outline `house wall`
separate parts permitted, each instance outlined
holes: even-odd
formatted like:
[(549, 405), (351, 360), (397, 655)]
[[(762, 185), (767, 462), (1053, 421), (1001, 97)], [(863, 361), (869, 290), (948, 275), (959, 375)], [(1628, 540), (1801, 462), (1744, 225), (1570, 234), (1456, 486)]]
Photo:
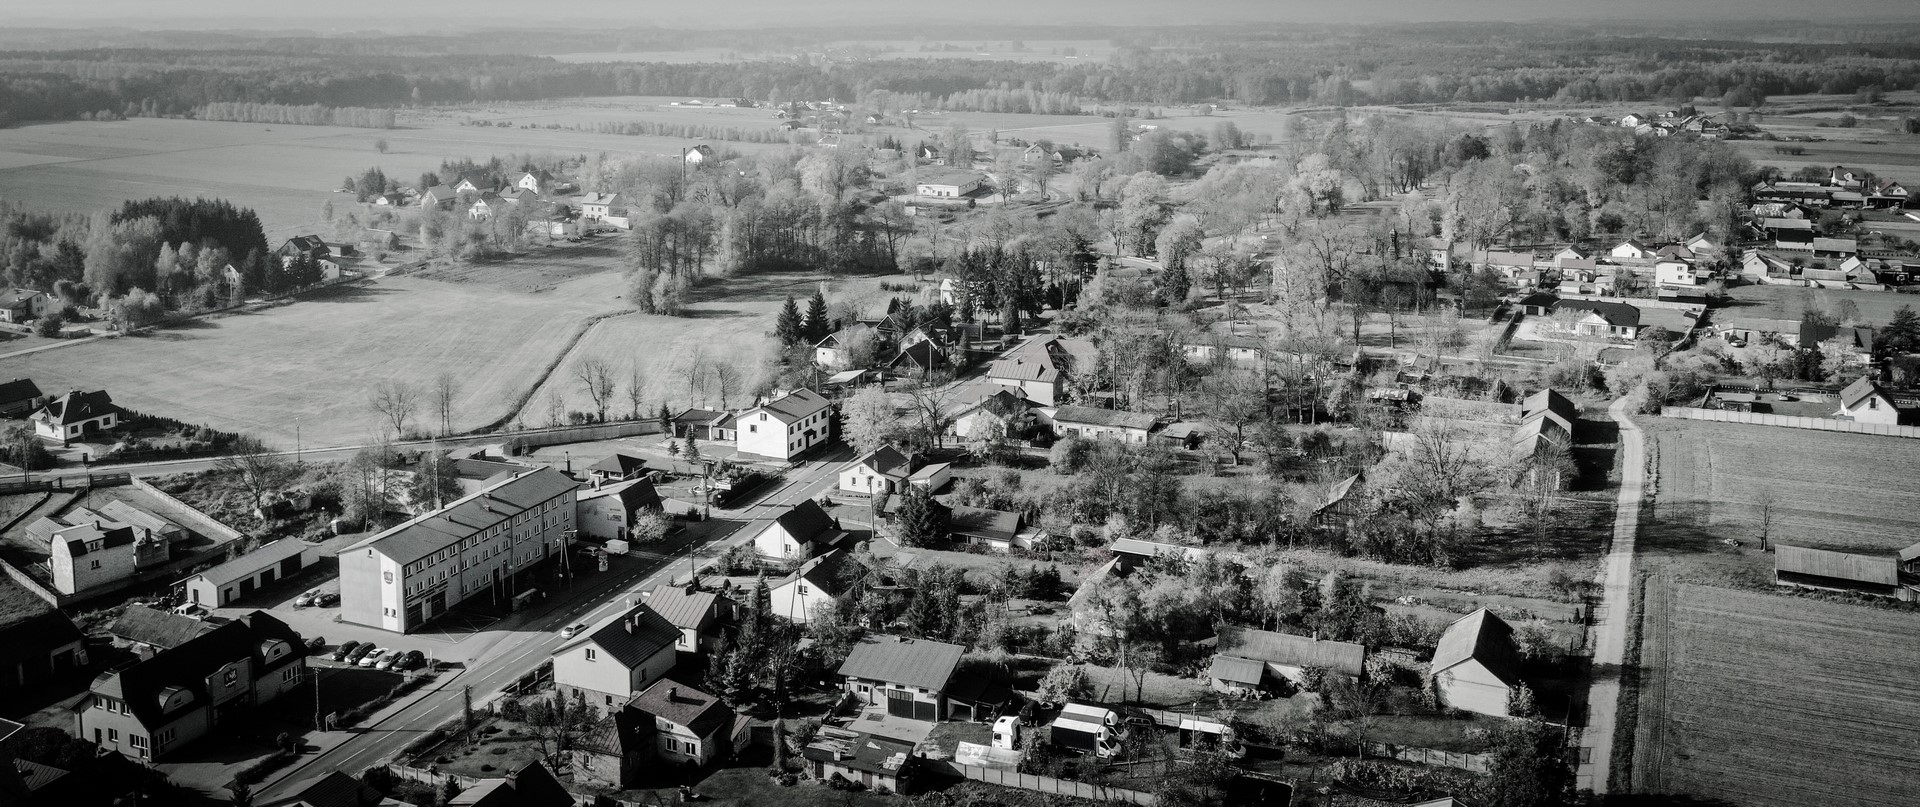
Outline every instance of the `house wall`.
[[(554, 678), (557, 692), (570, 698), (578, 696), (586, 703), (602, 711), (618, 708), (634, 695), (671, 670), (677, 658), (674, 648), (669, 646), (654, 654), (637, 667), (629, 669), (591, 641), (554, 655)], [(588, 650), (593, 651), (593, 659), (588, 658)]]
[(1025, 397), (1038, 404), (1045, 406), (1053, 406), (1060, 395), (1060, 385), (1056, 382), (1033, 380), (1018, 380), (1006, 378), (997, 378), (989, 375), (987, 379), (991, 382), (1020, 390)]
[(789, 425), (762, 410), (751, 410), (741, 415), (737, 422), (737, 447), (739, 451), (756, 455), (787, 459), (826, 442), (829, 430), (827, 420), (832, 411), (824, 409)]
[(891, 493), (895, 487), (893, 478), (878, 473), (865, 463), (858, 463), (841, 471), (839, 477), (839, 489), (844, 492), (864, 494)]
[(1087, 424), (1081, 424), (1056, 421), (1056, 434), (1062, 437), (1073, 435), (1089, 439), (1111, 439), (1126, 443), (1146, 443), (1148, 434), (1146, 430)]
[[(80, 738), (95, 742), (103, 748), (135, 759), (161, 757), (204, 736), (211, 727), (211, 710), (203, 705), (178, 714), (169, 724), (148, 729), (135, 716), (100, 707), (102, 701), (96, 698), (93, 705), (80, 713)], [(149, 747), (145, 753), (134, 746), (136, 736)]]
[(1848, 417), (1857, 422), (1885, 425), (1899, 425), (1899, 413), (1897, 409), (1876, 395), (1869, 395), (1853, 408), (1841, 407), (1839, 414), (1844, 417)]
[(391, 608), (394, 602), (385, 598), (387, 591), (380, 584), (382, 569), (392, 569), (391, 562), (369, 547), (340, 554), (338, 558), (342, 619), (347, 622), (394, 630), (398, 628), (397, 620), (383, 618), (383, 613)]
[(833, 370), (846, 369), (850, 361), (849, 353), (841, 348), (815, 347), (815, 362), (824, 368)]
[(58, 593), (71, 594), (131, 577), (136, 571), (135, 547), (132, 543), (89, 552), (77, 558), (70, 554), (65, 542), (56, 537), (51, 546), (51, 565), (53, 581)]
[(1441, 702), (1450, 707), (1500, 717), (1508, 716), (1509, 687), (1477, 661), (1468, 660), (1438, 673), (1435, 677)]
[(775, 559), (800, 558), (802, 553), (798, 543), (777, 521), (770, 524), (755, 537), (754, 544), (756, 551), (764, 557)]
[(910, 694), (914, 702), (924, 704), (933, 704), (936, 715), (946, 716), (946, 702), (942, 691), (928, 691), (889, 682), (859, 679), (848, 675), (844, 685), (845, 690), (866, 704), (885, 706), (889, 701), (889, 692), (900, 692)]
[(576, 501), (576, 519), (579, 531), (583, 535), (606, 540), (623, 539), (632, 523), (632, 516), (618, 495), (607, 495)]
[(810, 622), (817, 611), (833, 599), (828, 593), (804, 580), (798, 580), (769, 589), (769, 613), (802, 624)]
[(954, 435), (962, 439), (973, 439), (978, 435), (983, 436), (988, 433), (982, 430), (990, 423), (1004, 422), (1001, 417), (983, 409), (976, 409), (962, 417), (955, 420), (952, 426), (952, 431)]
[(897, 793), (899, 789), (897, 776), (858, 771), (826, 760), (811, 760), (814, 778), (824, 781), (837, 774), (848, 780), (863, 783), (869, 788), (885, 787)]
[(699, 737), (690, 730), (677, 724), (655, 717), (655, 751), (659, 758), (670, 762), (687, 763), (703, 766), (716, 758), (725, 746), (724, 738), (718, 733), (707, 737)]

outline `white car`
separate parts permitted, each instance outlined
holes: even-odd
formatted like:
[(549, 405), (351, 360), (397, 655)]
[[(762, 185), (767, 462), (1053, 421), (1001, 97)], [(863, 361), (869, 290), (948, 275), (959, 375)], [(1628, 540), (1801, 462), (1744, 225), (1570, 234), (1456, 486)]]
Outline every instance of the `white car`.
[(382, 657), (389, 652), (387, 648), (378, 648), (364, 655), (357, 664), (361, 667), (372, 667), (376, 665)]
[(562, 629), (560, 633), (563, 639), (569, 639), (577, 635), (585, 630), (587, 626), (584, 624), (575, 624)]

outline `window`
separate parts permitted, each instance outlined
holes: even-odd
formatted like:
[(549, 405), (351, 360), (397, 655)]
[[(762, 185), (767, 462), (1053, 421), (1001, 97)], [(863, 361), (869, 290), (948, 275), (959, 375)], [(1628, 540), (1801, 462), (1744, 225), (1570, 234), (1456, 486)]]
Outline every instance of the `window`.
[(174, 739), (175, 734), (173, 729), (168, 729), (156, 735), (156, 745), (163, 745), (170, 742)]
[(96, 559), (90, 562), (90, 568), (94, 570), (100, 569), (102, 565), (100, 561)]
[(757, 433), (757, 425), (753, 425), (749, 424), (749, 433)]
[(587, 661), (597, 661), (597, 652), (595, 648), (590, 647), (585, 649), (585, 657)]
[(808, 587), (804, 584), (800, 584), (798, 587), (798, 593), (803, 596), (809, 594)]
[(116, 702), (119, 712), (123, 715), (131, 715), (130, 708), (127, 702), (123, 701)]
[(672, 752), (677, 752), (679, 749), (679, 741), (670, 737), (663, 738), (663, 744), (666, 750)]
[(138, 735), (129, 735), (129, 743), (133, 748), (143, 750), (147, 748), (147, 741), (145, 737)]
[(296, 678), (297, 668), (290, 666), (282, 671), (282, 679), (283, 683), (292, 681)]
[(95, 708), (102, 709), (106, 709), (108, 705), (108, 701), (104, 698), (96, 697), (94, 702)]
[(117, 729), (110, 728), (107, 730), (108, 738), (108, 742), (113, 743), (117, 743), (119, 738)]

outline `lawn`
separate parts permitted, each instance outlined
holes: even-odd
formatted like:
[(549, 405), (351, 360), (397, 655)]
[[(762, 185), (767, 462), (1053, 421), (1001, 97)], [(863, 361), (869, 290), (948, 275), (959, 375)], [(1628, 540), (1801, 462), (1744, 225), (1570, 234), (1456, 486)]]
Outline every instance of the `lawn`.
[(1890, 553), (1913, 543), (1914, 513), (1920, 512), (1920, 492), (1907, 483), (1920, 473), (1920, 440), (1650, 417), (1641, 419), (1657, 459), (1658, 494), (1642, 526), (1639, 551), (1680, 564), (1674, 571), (1684, 580), (1748, 587), (1770, 587), (1771, 557), (1758, 546), (1760, 503), (1769, 495), (1773, 500), (1773, 540), (1841, 550)]
[(1643, 663), (1648, 669), (1635, 762), (1635, 792), (1685, 795), (1740, 805), (1902, 807), (1920, 802), (1920, 754), (1916, 754), (1913, 727), (1920, 722), (1920, 693), (1912, 684), (1920, 675), (1920, 656), (1912, 639), (1920, 629), (1920, 615), (1794, 598), (1682, 584), (1649, 591)]
[(1742, 285), (1729, 290), (1734, 304), (1714, 315), (1721, 322), (1730, 317), (1761, 317), (1799, 320), (1809, 304), (1822, 305), (1834, 312), (1842, 301), (1851, 301), (1863, 319), (1876, 326), (1887, 324), (1901, 306), (1911, 306), (1920, 311), (1920, 299), (1908, 294), (1837, 289), (1816, 289), (1779, 285)]
[(35, 378), (46, 388), (107, 389), (121, 406), (232, 431), (253, 433), (285, 448), (294, 446), (297, 426), (305, 446), (367, 443), (377, 427), (367, 402), (370, 389), (389, 379), (421, 384), (443, 370), (461, 379), (455, 427), (471, 428), (503, 418), (541, 372), (585, 324), (586, 317), (619, 304), (595, 304), (548, 295), (513, 295), (470, 285), (397, 277), (310, 294), (294, 304), (256, 312), (205, 319), (140, 337), (106, 340), (0, 360), (0, 375)]

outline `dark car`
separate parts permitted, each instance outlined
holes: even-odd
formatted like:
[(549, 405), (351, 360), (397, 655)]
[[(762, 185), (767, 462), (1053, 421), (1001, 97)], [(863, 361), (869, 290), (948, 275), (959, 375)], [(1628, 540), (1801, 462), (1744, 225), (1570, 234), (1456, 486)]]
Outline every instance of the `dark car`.
[(362, 643), (350, 640), (339, 645), (332, 654), (333, 661), (344, 661), (350, 655), (357, 651)]
[(336, 593), (328, 592), (318, 596), (315, 601), (315, 605), (321, 607), (330, 607), (337, 606), (340, 601), (340, 596)]
[(376, 646), (370, 642), (360, 644), (344, 657), (343, 661), (350, 665), (358, 665), (362, 659), (376, 649)]
[(420, 650), (410, 650), (394, 664), (393, 669), (397, 671), (407, 671), (421, 668), (425, 662), (425, 655)]

